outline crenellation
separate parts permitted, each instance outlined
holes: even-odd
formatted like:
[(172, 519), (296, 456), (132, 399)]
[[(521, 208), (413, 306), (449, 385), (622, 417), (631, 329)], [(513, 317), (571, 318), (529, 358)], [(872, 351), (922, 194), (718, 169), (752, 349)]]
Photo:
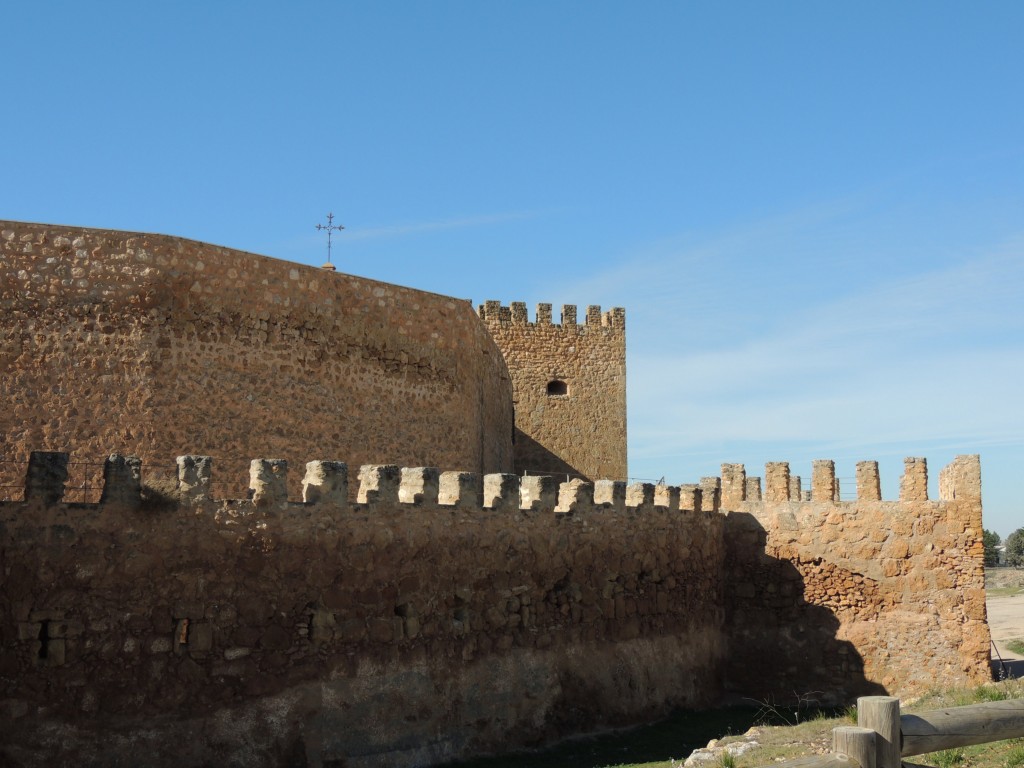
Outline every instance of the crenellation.
[(357, 503), (364, 504), (374, 507), (398, 504), (401, 475), (399, 466), (393, 464), (383, 465), (370, 465), (361, 465), (358, 476), (359, 486), (357, 496)]
[(746, 473), (744, 464), (730, 464), (722, 463), (721, 468), (721, 507), (726, 510), (737, 509), (742, 502), (746, 500)]
[(302, 488), (303, 502), (308, 504), (313, 503), (326, 504), (345, 509), (348, 505), (348, 468), (346, 463), (335, 461), (314, 460), (306, 463), (306, 473), (303, 479)]
[(667, 511), (676, 512), (680, 510), (680, 488), (677, 486), (671, 486), (660, 483), (655, 486), (654, 497), (654, 506), (666, 509)]
[(607, 479), (596, 480), (594, 487), (594, 501), (595, 505), (614, 512), (623, 512), (626, 505), (626, 482)]
[(521, 498), (520, 493), (520, 479), (518, 475), (503, 473), (486, 474), (483, 479), (483, 508), (499, 512), (511, 513), (517, 511), (520, 507)]
[[(34, 446), (70, 446), (74, 453), (33, 453), (25, 470), (24, 501), (0, 502), (0, 666), (9, 691), (0, 697), (0, 729), (35, 768), (48, 762), (131, 760), (108, 733), (146, 733), (136, 747), (158, 768), (182, 764), (243, 763), (258, 768), (293, 763), (409, 766), (594, 730), (680, 708), (707, 708), (728, 695), (763, 700), (814, 689), (835, 704), (863, 693), (979, 683), (988, 677), (989, 634), (985, 620), (980, 461), (960, 455), (939, 474), (939, 501), (928, 501), (926, 462), (908, 458), (897, 501), (881, 502), (877, 463), (857, 464), (857, 501), (842, 502), (833, 462), (815, 461), (810, 493), (784, 462), (765, 465), (765, 489), (738, 464), (722, 464), (722, 475), (679, 487), (600, 479), (627, 477), (625, 310), (566, 304), (556, 326), (550, 304), (539, 304), (532, 324), (524, 302), (471, 302), (187, 240), (154, 235), (5, 222), (0, 223), (0, 348), (20, 351), (3, 371), (3, 390), (12, 392), (0, 422), (11, 455), (26, 456)], [(102, 495), (65, 501), (69, 471), (76, 491), (95, 488), (96, 456), (105, 456)], [(288, 501), (288, 464), (305, 467), (301, 503)], [(355, 495), (340, 461), (307, 461), (306, 451), (344, 458), (360, 471)], [(210, 456), (177, 456), (189, 444), (219, 457), (215, 496)], [(20, 467), (6, 466), (0, 484), (18, 485)], [(63, 733), (59, 754), (38, 748)], [(159, 493), (177, 471), (176, 493)]]
[(877, 461), (861, 461), (856, 464), (856, 484), (858, 500), (873, 501), (881, 500), (881, 492), (879, 470)]
[(637, 512), (648, 512), (653, 510), (655, 499), (655, 486), (653, 483), (641, 482), (637, 482), (626, 485), (626, 492), (625, 505), (627, 509), (631, 509)]
[(949, 464), (940, 471), (939, 480), (939, 499), (947, 501), (962, 500), (981, 501), (981, 472), (980, 457), (977, 453), (970, 455), (959, 455)]
[(24, 496), (26, 502), (35, 501), (45, 504), (57, 504), (63, 499), (68, 478), (69, 453), (62, 452), (31, 451), (26, 474)]
[(603, 314), (602, 319), (602, 326), (612, 328), (621, 330), (625, 330), (625, 309), (621, 307), (614, 307)]
[(450, 506), (461, 509), (481, 508), (481, 493), (478, 473), (455, 471), (446, 471), (440, 473), (438, 503), (443, 506)]
[(817, 459), (812, 462), (811, 497), (813, 501), (839, 501), (839, 489), (836, 477), (834, 461), (826, 459)]
[(548, 476), (540, 476), (533, 475), (522, 477), (520, 483), (520, 509), (528, 511), (542, 513), (552, 513), (558, 505), (559, 483), (555, 478)]
[[(331, 690), (313, 716), (328, 712), (339, 735), (352, 717), (326, 700), (389, 708), (355, 689), (353, 681), (400, 693), (410, 707), (446, 708), (453, 671), (502, 695), (487, 707), (522, 701), (521, 678), (548, 680), (535, 652), (558, 661), (578, 656), (582, 637), (602, 668), (628, 653), (640, 666), (621, 683), (676, 674), (659, 706), (675, 706), (679, 685), (687, 685), (687, 701), (717, 700), (725, 678), (732, 694), (779, 695), (795, 685), (839, 696), (881, 685), (915, 691), (934, 684), (936, 668), (954, 682), (981, 680), (987, 668), (978, 456), (959, 456), (941, 473), (942, 502), (819, 499), (800, 506), (787, 498), (761, 501), (760, 482), (739, 465), (723, 464), (723, 475), (681, 486), (529, 476), (444, 472), (432, 467), (361, 466), (359, 505), (348, 515), (347, 464), (334, 461), (307, 461), (302, 500), (316, 507), (286, 506), (287, 461), (262, 459), (251, 461), (252, 499), (210, 500), (210, 459), (202, 456), (179, 457), (179, 512), (147, 516), (145, 538), (137, 537), (137, 514), (115, 490), (143, 474), (139, 462), (113, 454), (107, 464), (110, 486), (101, 504), (40, 506), (38, 501), (0, 503), (0, 532), (7, 534), (8, 587), (31, 596), (6, 609), (15, 622), (0, 639), (5, 664), (28, 682), (19, 692), (37, 718), (82, 711), (86, 690), (109, 696), (103, 716), (152, 718), (164, 712), (154, 690), (184, 700), (202, 717), (222, 706), (211, 677), (260, 680), (260, 686), (240, 688), (234, 706), (263, 705), (265, 696), (298, 695), (288, 675), (310, 668), (310, 683)], [(191, 677), (151, 679), (140, 662), (187, 661)], [(106, 683), (101, 671), (110, 666), (147, 697), (142, 706)], [(74, 540), (75, 580), (52, 579), (50, 566), (65, 554)], [(84, 681), (84, 687), (45, 687), (57, 669)], [(724, 503), (742, 482), (745, 498), (737, 510)], [(766, 474), (787, 478), (788, 464), (766, 465)], [(558, 687), (540, 686), (530, 697), (557, 695)], [(929, 611), (928, 632), (910, 617)], [(874, 462), (861, 462), (859, 475), (878, 473)], [(195, 514), (190, 496), (204, 501), (203, 514)], [(584, 670), (585, 679), (598, 685), (602, 676)], [(496, 680), (494, 668), (514, 670)], [(375, 667), (383, 657), (396, 667)]]
[(604, 477), (622, 477), (628, 474), (626, 451), (626, 376), (624, 312), (620, 307), (602, 313), (600, 305), (588, 305), (585, 318), (577, 319), (577, 305), (563, 305), (559, 324), (552, 324), (550, 304), (538, 304), (536, 323), (529, 323), (524, 304), (513, 302), (509, 322), (503, 322), (501, 303), (491, 300), (480, 306), (480, 317), (507, 362), (515, 406), (514, 471), (519, 474), (579, 475), (591, 481)]
[(900, 485), (900, 501), (926, 501), (928, 497), (928, 481), (927, 462), (925, 458), (907, 457), (904, 461), (904, 473), (901, 478)]
[(722, 510), (721, 501), (721, 479), (717, 477), (703, 477), (700, 481), (700, 485), (702, 505), (702, 510), (710, 512), (718, 512)]
[[(787, 501), (791, 499), (791, 484), (790, 467), (788, 462), (768, 462), (765, 466), (766, 492), (765, 500), (769, 502), (776, 502)], [(799, 500), (798, 496), (793, 500)]]
[(288, 464), (286, 460), (276, 459), (253, 459), (250, 464), (249, 497), (254, 504), (259, 507), (269, 507), (282, 505), (288, 502), (287, 479)]
[(440, 469), (431, 467), (417, 467), (413, 468), (402, 468), (401, 473), (399, 493), (399, 501), (404, 504), (429, 506), (439, 504)]
[(133, 508), (138, 507), (142, 499), (141, 461), (138, 457), (124, 456), (117, 454), (112, 454), (104, 461), (103, 480), (103, 488), (100, 499), (100, 504), (118, 504)]
[(592, 511), (594, 504), (594, 484), (577, 478), (561, 483), (559, 487), (558, 504), (555, 512), (566, 513), (584, 513)]
[(701, 487), (697, 484), (682, 484), (680, 487), (680, 510), (698, 513), (702, 511), (702, 494)]
[(180, 499), (187, 503), (199, 503), (212, 499), (212, 460), (211, 456), (195, 455), (185, 455), (176, 457), (177, 479), (177, 492)]
[(525, 302), (511, 302), (511, 320), (513, 324), (520, 325), (526, 325), (528, 322), (527, 310)]

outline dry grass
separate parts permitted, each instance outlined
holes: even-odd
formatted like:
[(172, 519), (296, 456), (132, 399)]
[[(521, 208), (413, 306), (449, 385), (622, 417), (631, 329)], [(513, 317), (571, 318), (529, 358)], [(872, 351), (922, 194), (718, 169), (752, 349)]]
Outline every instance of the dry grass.
[[(855, 708), (840, 717), (812, 719), (795, 726), (756, 726), (750, 734), (761, 746), (734, 759), (734, 768), (756, 768), (803, 757), (826, 754), (831, 751), (832, 728), (852, 724), (856, 718)], [(994, 743), (921, 755), (909, 759), (914, 763), (939, 768), (1021, 768), (1024, 764), (1024, 739), (1014, 739)], [(1011, 680), (973, 688), (934, 690), (915, 700), (905, 700), (901, 707), (903, 712), (911, 713), (992, 701), (1024, 698), (1024, 680)], [(681, 768), (683, 760), (634, 764), (620, 768)], [(720, 745), (746, 740), (744, 735), (722, 737)], [(713, 763), (708, 768), (720, 768)]]

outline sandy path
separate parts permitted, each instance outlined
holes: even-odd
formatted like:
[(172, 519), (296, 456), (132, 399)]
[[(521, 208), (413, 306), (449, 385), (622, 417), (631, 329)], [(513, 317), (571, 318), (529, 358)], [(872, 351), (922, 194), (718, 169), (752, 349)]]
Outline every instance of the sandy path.
[(1024, 594), (1004, 597), (989, 597), (987, 601), (988, 621), (992, 638), (995, 643), (1001, 657), (1005, 660), (1024, 660), (1024, 655), (1012, 653), (1006, 646), (1006, 642), (1016, 639), (1024, 639)]

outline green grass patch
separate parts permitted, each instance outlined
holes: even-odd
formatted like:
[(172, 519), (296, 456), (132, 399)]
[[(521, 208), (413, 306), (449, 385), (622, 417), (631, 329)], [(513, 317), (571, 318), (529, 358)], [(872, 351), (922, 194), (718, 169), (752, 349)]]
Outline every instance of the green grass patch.
[(990, 587), (986, 588), (986, 593), (988, 597), (1008, 597), (1020, 595), (1024, 592), (1021, 587), (1015, 586), (1009, 586), (1005, 587)]
[(1019, 655), (1024, 655), (1024, 639), (1018, 638), (1006, 643), (1006, 647), (1012, 652)]

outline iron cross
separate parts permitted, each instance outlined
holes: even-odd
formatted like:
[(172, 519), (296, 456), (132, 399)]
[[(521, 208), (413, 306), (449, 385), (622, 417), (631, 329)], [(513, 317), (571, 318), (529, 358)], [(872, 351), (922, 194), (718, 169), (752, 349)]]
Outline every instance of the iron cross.
[(332, 235), (333, 231), (340, 231), (344, 229), (344, 225), (333, 225), (333, 213), (328, 213), (327, 218), (327, 225), (317, 224), (316, 227), (317, 231), (323, 230), (327, 230), (328, 242), (327, 240), (328, 258), (327, 263), (330, 264), (331, 262)]

